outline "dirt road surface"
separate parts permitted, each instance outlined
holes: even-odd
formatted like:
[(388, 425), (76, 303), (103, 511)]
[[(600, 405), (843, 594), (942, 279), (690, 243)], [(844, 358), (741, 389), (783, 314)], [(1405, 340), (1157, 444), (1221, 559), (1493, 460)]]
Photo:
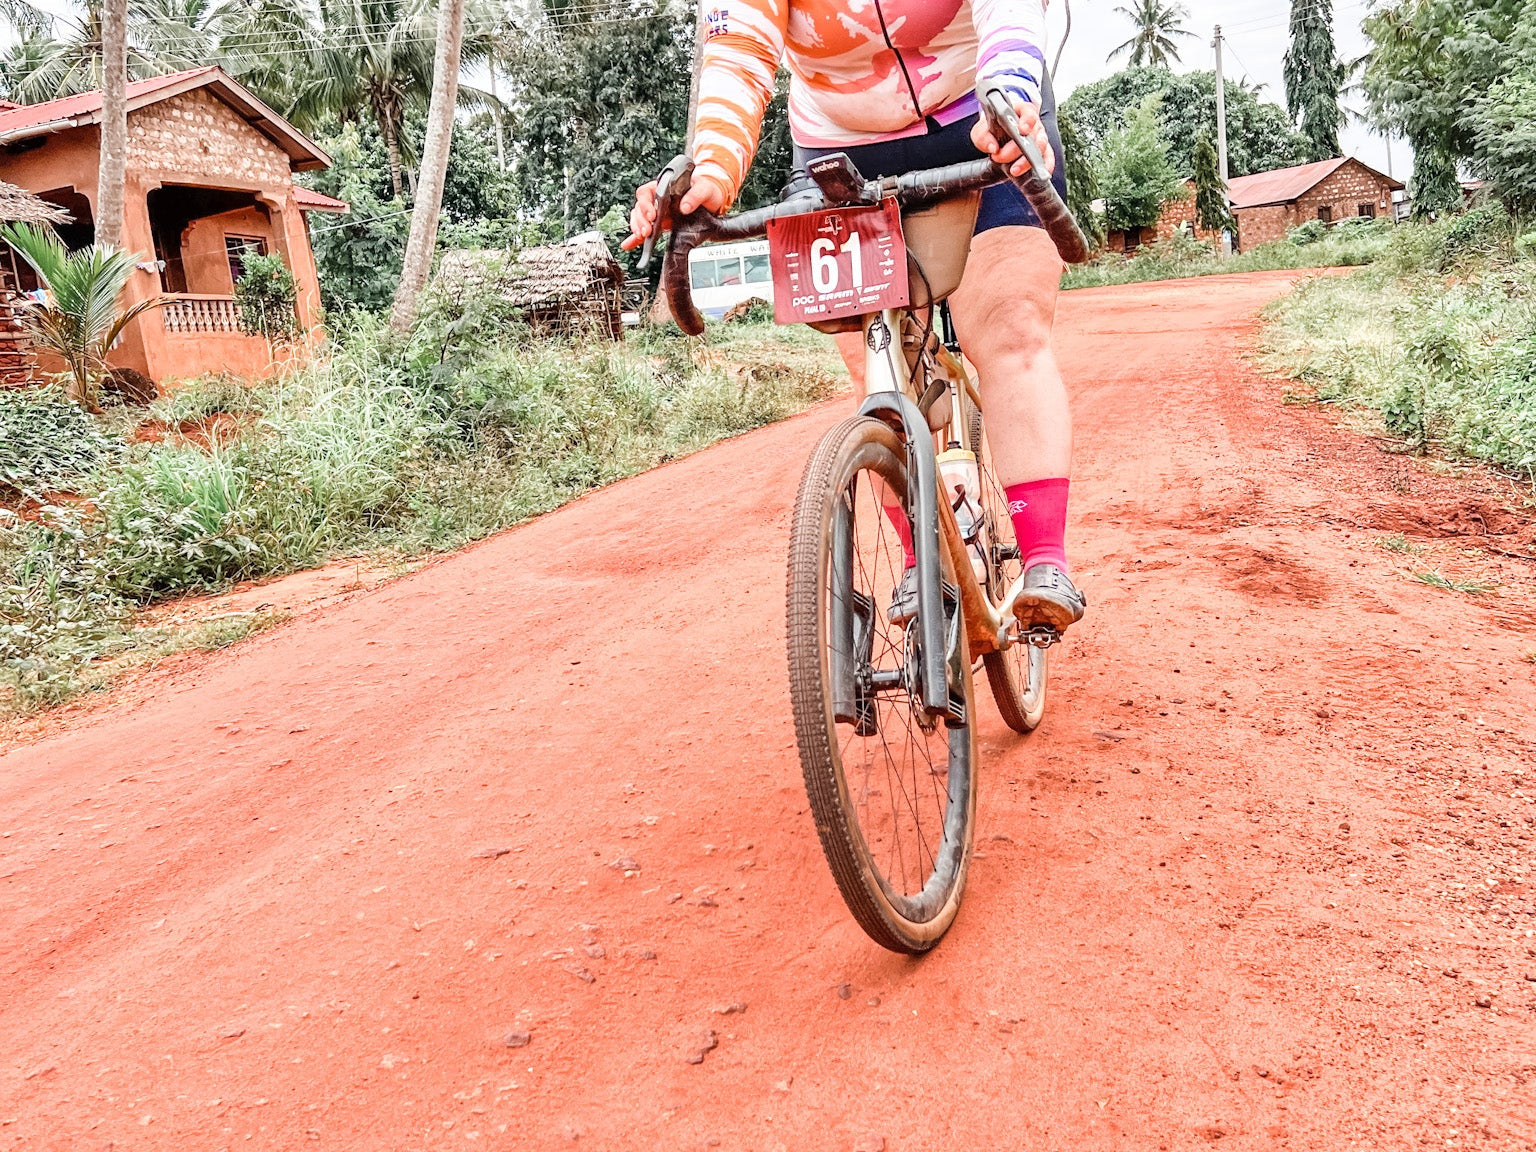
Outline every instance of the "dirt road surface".
[(1536, 898), (1530, 869), (1536, 800), (1536, 617), (1518, 558), (1502, 560), (1503, 594), (1474, 599), (1412, 580), (1414, 561), (1374, 543), (1393, 532), (1455, 561), (1490, 540), (1529, 553), (1490, 485), (1439, 476), (1294, 405), (1244, 363), (1260, 307), (1291, 281), (1268, 275), (1072, 293), (1059, 326), (1080, 429), (1072, 544), (1093, 609), (1055, 657), (1052, 705), (1042, 729), (1021, 740), (984, 712), (980, 854), (957, 926), (934, 954), (917, 962), (880, 951), (848, 918), (821, 858), (798, 776), (783, 667), (783, 558), (793, 489), (813, 441), (844, 409), (835, 404), (608, 489), (458, 556), (167, 676), (0, 758), (0, 1149), (855, 1149), (1520, 1148), (1536, 1147)]

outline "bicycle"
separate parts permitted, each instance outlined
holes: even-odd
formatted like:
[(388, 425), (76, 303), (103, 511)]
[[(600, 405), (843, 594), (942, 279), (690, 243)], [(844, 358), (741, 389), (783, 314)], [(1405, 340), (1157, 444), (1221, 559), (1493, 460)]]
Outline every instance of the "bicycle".
[[(864, 932), (887, 949), (917, 955), (935, 946), (958, 911), (973, 848), (976, 790), (973, 661), (980, 661), (1005, 724), (1021, 734), (1034, 730), (1044, 716), (1052, 629), (1021, 633), (1003, 601), (1021, 566), (1003, 491), (992, 470), (982, 407), (943, 301), (960, 284), (982, 186), (1013, 178), (990, 158), (867, 181), (841, 152), (810, 164), (810, 182), (773, 207), (720, 218), (702, 210), (682, 219), (668, 212), (687, 185), (691, 162), (679, 156), (661, 173), (657, 191), (672, 229), (661, 278), (675, 320), (686, 334), (701, 335), (704, 321), (691, 300), (687, 255), (701, 242), (769, 236), (778, 302), (781, 274), (790, 293), (787, 311), (824, 331), (863, 331), (866, 354), (866, 397), (858, 412), (823, 435), (803, 475), (793, 514), (787, 580), (788, 665), (796, 736), (809, 800), (823, 849), (844, 901)], [(995, 88), (978, 93), (995, 129), (1009, 133), (1031, 164), (1017, 183), (1068, 263), (1086, 259), (1087, 243), (1051, 183), (1038, 150), (1021, 133), (1005, 94)], [(897, 622), (889, 609), (907, 565), (890, 499), (907, 518), (917, 573), (916, 617)]]

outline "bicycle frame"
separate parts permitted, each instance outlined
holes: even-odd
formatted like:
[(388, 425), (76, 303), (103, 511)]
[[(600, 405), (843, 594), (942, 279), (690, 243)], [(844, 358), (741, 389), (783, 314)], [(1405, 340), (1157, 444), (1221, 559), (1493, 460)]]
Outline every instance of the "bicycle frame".
[[(1005, 649), (1021, 640), (1012, 635), (1013, 622), (999, 613), (974, 577), (967, 546), (947, 502), (937, 497), (941, 488), (932, 427), (912, 394), (913, 369), (904, 351), (902, 336), (907, 316), (904, 309), (889, 309), (862, 317), (865, 364), (866, 397), (858, 414), (881, 420), (901, 432), (907, 446), (909, 470), (913, 473), (911, 519), (918, 588), (918, 626), (923, 659), (923, 705), (934, 714), (948, 709), (949, 695), (945, 664), (949, 646), (944, 632), (942, 548), (949, 550), (973, 658)], [(951, 421), (957, 419), (962, 409), (957, 381), (950, 380)]]

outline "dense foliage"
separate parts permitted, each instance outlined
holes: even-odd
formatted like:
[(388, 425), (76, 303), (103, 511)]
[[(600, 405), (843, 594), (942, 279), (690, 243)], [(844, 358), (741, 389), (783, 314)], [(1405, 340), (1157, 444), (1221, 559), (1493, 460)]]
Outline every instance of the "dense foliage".
[(1529, 211), (1536, 175), (1536, 7), (1524, 0), (1397, 0), (1374, 10), (1363, 23), (1372, 44), (1362, 80), (1374, 118), (1380, 125), (1407, 136), (1416, 153), (1414, 196), (1417, 213), (1456, 208), (1455, 165), (1461, 161), (1489, 180), (1510, 208)]
[(1148, 227), (1156, 223), (1163, 204), (1184, 194), (1183, 180), (1169, 159), (1167, 146), (1161, 136), (1157, 116), (1159, 96), (1152, 94), (1147, 96), (1120, 127), (1112, 129), (1101, 145), (1095, 164), (1096, 183), (1104, 202), (1106, 226), (1112, 230)]
[(592, 228), (614, 205), (630, 203), (635, 187), (654, 176), (671, 156), (681, 151), (686, 132), (688, 85), (694, 33), (691, 11), (657, 2), (650, 17), (564, 28), (555, 36), (528, 41), (515, 67), (519, 91), (513, 107), (512, 133), (519, 143), (516, 170), (523, 201), (570, 235)]
[(1496, 204), (1448, 221), (1394, 229), (1384, 257), (1368, 270), (1347, 278), (1320, 278), (1276, 305), (1265, 346), (1271, 364), (1311, 388), (1318, 400), (1374, 412), (1385, 431), (1417, 450), (1434, 450), (1490, 462), (1531, 481), (1536, 479), (1536, 261), (1536, 244), (1521, 244), (1512, 219)]
[[(1181, 174), (1188, 175), (1193, 171), (1195, 146), (1201, 133), (1215, 134), (1215, 73), (1204, 71), (1175, 74), (1161, 68), (1129, 68), (1106, 79), (1077, 88), (1063, 104), (1063, 111), (1071, 120), (1089, 149), (1096, 151), (1112, 130), (1121, 125), (1149, 94), (1162, 97), (1157, 107), (1158, 129), (1167, 145), (1170, 161)], [(1308, 153), (1308, 140), (1295, 130), (1284, 108), (1261, 100), (1250, 90), (1230, 82), (1226, 87), (1226, 108), (1230, 175), (1239, 176), (1304, 162)]]
[(1201, 228), (1212, 232), (1233, 226), (1233, 222), (1227, 205), (1226, 188), (1220, 177), (1218, 155), (1209, 133), (1202, 133), (1197, 140), (1193, 158), (1193, 178), (1195, 186), (1196, 218)]
[(1290, 43), (1283, 60), (1283, 73), (1288, 111), (1309, 143), (1308, 160), (1316, 161), (1340, 155), (1339, 133), (1346, 117), (1338, 97), (1348, 72), (1337, 54), (1332, 29), (1334, 0), (1292, 0), (1290, 23)]
[(252, 253), (243, 258), (242, 274), (233, 286), (242, 329), (271, 341), (282, 341), (292, 338), (298, 330), (296, 282), (282, 256), (276, 253), (261, 255)]

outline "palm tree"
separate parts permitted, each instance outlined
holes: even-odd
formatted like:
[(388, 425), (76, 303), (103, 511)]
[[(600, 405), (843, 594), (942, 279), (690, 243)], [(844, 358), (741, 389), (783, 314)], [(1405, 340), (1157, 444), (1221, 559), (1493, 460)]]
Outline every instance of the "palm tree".
[(401, 277), (393, 305), (391, 327), (397, 331), (405, 331), (415, 319), (419, 294), (426, 284), (435, 247), (457, 102), (465, 19), (465, 0), (440, 0), (432, 93), (428, 117), (419, 194), (414, 205)]
[(1127, 53), (1132, 66), (1167, 67), (1181, 60), (1175, 38), (1194, 38), (1195, 34), (1182, 26), (1189, 14), (1183, 6), (1170, 0), (1137, 0), (1135, 7), (1117, 6), (1115, 12), (1125, 15), (1137, 28), (1136, 34), (1109, 53), (1108, 61)]
[(52, 230), (38, 225), (19, 223), (0, 227), (0, 239), (9, 244), (34, 268), (49, 297), (44, 303), (22, 301), (19, 318), (37, 344), (55, 353), (64, 361), (66, 390), (74, 401), (94, 410), (101, 381), (108, 371), (107, 353), (128, 324), (144, 312), (169, 302), (163, 297), (144, 299), (122, 310), (118, 300), (135, 269), (135, 257), (110, 246), (98, 244), (71, 254)]
[(115, 246), (121, 243), (123, 230), (127, 139), (127, 0), (106, 0), (101, 16), (101, 56), (102, 108), (100, 125), (97, 202), (95, 208), (95, 236), (98, 243)]

